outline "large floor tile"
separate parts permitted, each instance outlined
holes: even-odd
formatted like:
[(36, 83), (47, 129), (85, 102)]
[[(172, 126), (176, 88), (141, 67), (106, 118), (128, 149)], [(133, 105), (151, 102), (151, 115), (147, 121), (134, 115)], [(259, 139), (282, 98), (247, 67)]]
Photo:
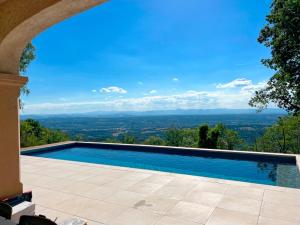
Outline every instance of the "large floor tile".
[(263, 217), (269, 218), (271, 219), (275, 219), (292, 222), (293, 223), (300, 224), (300, 211), (299, 207), (294, 207), (296, 206), (292, 205), (281, 203), (263, 202), (262, 207), (261, 214), (259, 214)]
[(214, 207), (218, 205), (219, 201), (220, 202), (224, 195), (222, 194), (211, 192), (201, 191), (195, 190), (186, 195), (185, 199), (184, 197), (184, 201), (187, 201), (201, 204)]
[(201, 181), (194, 190), (196, 191), (211, 192), (222, 194), (224, 194), (229, 186), (230, 185), (218, 183), (207, 182)]
[(201, 224), (197, 223), (187, 220), (183, 219), (177, 219), (172, 217), (166, 216), (165, 216), (159, 220), (155, 225), (199, 225)]
[(93, 174), (101, 176), (103, 177), (114, 178), (120, 178), (125, 176), (128, 175), (128, 171), (126, 171), (115, 169), (108, 169), (104, 168), (98, 169), (100, 168), (93, 168), (95, 169), (91, 170), (91, 173), (95, 173)]
[(177, 186), (168, 184), (163, 186), (151, 194), (151, 196), (154, 196), (158, 198), (166, 198), (176, 200), (182, 200), (191, 190), (191, 188), (187, 186)]
[(171, 176), (163, 175), (154, 174), (144, 180), (146, 182), (160, 184), (164, 185), (170, 182), (175, 179), (175, 178)]
[(176, 200), (168, 199), (153, 197), (147, 197), (145, 199), (135, 203), (134, 207), (135, 209), (146, 210), (151, 210), (159, 214), (165, 214), (179, 202)]
[(257, 223), (258, 217), (253, 215), (248, 214), (229, 210), (216, 208), (213, 213), (209, 220), (205, 225), (257, 225)]
[(101, 200), (107, 199), (108, 198), (117, 192), (118, 192), (118, 189), (109, 187), (101, 186), (100, 186), (95, 189), (89, 190), (85, 192), (80, 194), (81, 196), (86, 197), (90, 199)]
[(281, 220), (275, 219), (266, 218), (264, 217), (260, 217), (259, 220), (258, 225), (298, 225), (297, 223), (293, 223)]
[(128, 208), (119, 205), (96, 201), (90, 200), (88, 201), (83, 203), (81, 206), (80, 210), (76, 212), (76, 215), (82, 218), (88, 219), (94, 221), (104, 223), (108, 223), (113, 219), (117, 217)]
[(144, 180), (151, 176), (151, 174), (146, 173), (133, 172), (129, 173), (121, 178), (127, 180), (138, 181), (136, 182)]
[(104, 176), (96, 175), (91, 175), (83, 181), (86, 183), (88, 183), (100, 186), (117, 180), (117, 178), (112, 178)]
[(83, 195), (87, 192), (90, 191), (95, 190), (99, 187), (93, 184), (89, 184), (84, 182), (73, 182), (72, 184), (65, 187), (64, 187), (63, 191), (69, 193), (71, 193), (75, 195)]
[(121, 207), (123, 206), (108, 203), (94, 200), (80, 197), (76, 197), (72, 199), (65, 201), (59, 205), (58, 205), (57, 209), (65, 213), (75, 215), (82, 218), (91, 220), (97, 222), (103, 223), (107, 223), (112, 219), (119, 215), (128, 208), (124, 207)]
[(162, 187), (162, 185), (153, 183), (141, 182), (138, 183), (133, 185), (126, 190), (130, 191), (135, 192), (148, 195), (151, 194), (157, 190)]
[(214, 209), (213, 207), (209, 207), (207, 206), (194, 203), (186, 202), (182, 201), (177, 204), (176, 204), (174, 208), (170, 210), (167, 214), (168, 216), (180, 219), (183, 219), (199, 223), (205, 224), (210, 216)]
[(59, 211), (63, 212), (67, 214), (71, 214), (74, 215), (81, 210), (83, 204), (84, 205), (87, 201), (91, 200), (86, 198), (78, 196), (76, 196), (72, 198), (64, 201), (59, 204), (56, 205), (55, 209)]
[(60, 178), (55, 178), (55, 181), (52, 182), (47, 184), (47, 188), (48, 188), (52, 190), (59, 191), (64, 191), (64, 188), (70, 186), (72, 186), (74, 183), (74, 181)]
[(266, 190), (264, 194), (264, 196), (263, 200), (267, 202), (280, 204), (284, 204), (293, 205), (300, 208), (300, 191), (299, 193), (285, 192), (283, 193), (278, 191)]
[(260, 210), (262, 202), (260, 201), (247, 198), (238, 198), (234, 197), (224, 196), (217, 206), (219, 208), (241, 212), (254, 215), (259, 215)]
[(106, 199), (104, 201), (122, 205), (133, 207), (139, 202), (144, 201), (144, 200), (146, 197), (146, 195), (134, 192), (126, 191), (119, 191), (117, 192)]
[(109, 222), (108, 225), (153, 225), (158, 222), (161, 217), (160, 215), (153, 213), (155, 212), (136, 210), (138, 209), (129, 209), (118, 216), (114, 219)]
[(46, 191), (42, 194), (40, 196), (36, 197), (33, 196), (33, 201), (38, 204), (45, 207), (54, 208), (62, 202), (63, 202), (66, 200), (72, 199), (74, 196), (75, 195), (57, 192), (49, 190), (47, 191)]
[(138, 183), (139, 182), (135, 180), (121, 179), (117, 179), (113, 181), (103, 185), (103, 187), (107, 187), (109, 188), (122, 190), (126, 190), (130, 187)]
[(230, 185), (227, 190), (225, 194), (228, 196), (239, 198), (248, 198), (260, 201), (262, 201), (262, 200), (264, 193), (264, 189), (251, 187), (247, 187), (232, 185)]

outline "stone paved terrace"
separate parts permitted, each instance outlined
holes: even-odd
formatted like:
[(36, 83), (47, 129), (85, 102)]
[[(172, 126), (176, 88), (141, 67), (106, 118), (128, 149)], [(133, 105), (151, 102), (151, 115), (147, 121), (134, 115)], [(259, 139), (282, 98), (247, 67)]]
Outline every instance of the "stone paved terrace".
[(294, 189), (223, 180), (153, 171), (66, 161), (25, 156), (21, 156), (22, 181), (24, 185), (24, 190), (33, 190), (34, 201), (37, 205), (37, 212), (53, 219), (57, 217), (59, 221), (71, 217), (79, 217), (87, 220), (89, 225), (202, 225), (300, 225), (300, 190)]

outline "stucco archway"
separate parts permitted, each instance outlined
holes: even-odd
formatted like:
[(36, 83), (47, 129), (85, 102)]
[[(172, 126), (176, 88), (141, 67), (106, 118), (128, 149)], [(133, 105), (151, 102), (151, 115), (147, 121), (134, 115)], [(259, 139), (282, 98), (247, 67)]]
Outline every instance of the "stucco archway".
[(22, 192), (22, 185), (20, 181), (19, 154), (20, 149), (19, 144), (19, 123), (18, 100), (20, 88), (27, 82), (27, 78), (19, 76), (19, 62), (20, 56), (26, 44), (32, 40), (37, 35), (49, 27), (65, 19), (99, 4), (106, 2), (108, 0), (0, 0), (0, 198), (14, 195)]

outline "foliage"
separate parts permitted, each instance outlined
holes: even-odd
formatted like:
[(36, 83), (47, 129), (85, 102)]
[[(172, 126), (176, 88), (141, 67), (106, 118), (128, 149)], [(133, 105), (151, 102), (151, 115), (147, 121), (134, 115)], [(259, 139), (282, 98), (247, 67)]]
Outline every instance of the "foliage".
[(238, 132), (231, 129), (227, 129), (223, 124), (219, 124), (214, 128), (220, 133), (217, 144), (217, 148), (220, 149), (234, 150), (241, 149), (244, 144), (245, 146), (245, 144), (243, 140), (239, 135)]
[(20, 137), (21, 147), (27, 147), (39, 145), (55, 143), (59, 142), (66, 141), (68, 140), (68, 136), (64, 133), (58, 130), (51, 130), (42, 126), (39, 122), (32, 119), (26, 119), (28, 120), (21, 121), (20, 130)]
[(135, 136), (127, 134), (125, 134), (122, 139), (122, 143), (127, 144), (135, 144), (136, 143), (136, 139)]
[(162, 138), (154, 136), (151, 136), (147, 138), (143, 143), (143, 144), (148, 145), (156, 145), (161, 146), (165, 145), (165, 142)]
[(84, 139), (82, 135), (78, 134), (76, 135), (72, 138), (72, 140), (77, 141), (84, 141)]
[(109, 143), (120, 143), (121, 141), (115, 138), (108, 138), (104, 140), (104, 142)]
[(202, 125), (199, 129), (199, 136), (198, 147), (207, 148), (209, 147), (208, 140), (207, 141), (208, 137), (208, 133), (209, 129), (208, 125)]
[(205, 148), (216, 149), (226, 149), (231, 150), (240, 148), (243, 141), (236, 131), (226, 128), (223, 124), (219, 124), (214, 127), (210, 127), (206, 124), (199, 127), (200, 128), (186, 129), (177, 129), (173, 128), (166, 131), (165, 136), (165, 142), (167, 146), (193, 147)]
[(169, 146), (193, 147), (197, 147), (198, 138), (196, 129), (184, 129), (170, 128), (172, 129), (168, 129), (165, 133), (165, 137), (164, 137), (166, 145)]
[(182, 146), (183, 140), (182, 130), (175, 128), (172, 128), (168, 129), (165, 133), (165, 137), (166, 145), (171, 146)]
[(261, 31), (258, 41), (271, 49), (271, 58), (262, 60), (262, 63), (269, 68), (275, 70), (275, 73), (268, 82), (266, 87), (256, 92), (254, 97), (250, 100), (249, 104), (260, 109), (264, 108), (271, 102), (275, 103), (278, 106), (285, 109), (290, 112), (295, 113), (300, 111), (300, 0), (273, 0), (271, 7), (271, 12), (267, 17), (267, 24)]
[(20, 59), (19, 70), (22, 73), (26, 73), (27, 69), (29, 65), (35, 58), (36, 57), (35, 52), (35, 47), (31, 44), (33, 43), (28, 43), (23, 51), (23, 52)]
[[(28, 43), (23, 51), (20, 59), (19, 68), (20, 73), (24, 74), (24, 72), (25, 74), (29, 65), (36, 57), (35, 52), (35, 47), (31, 44), (33, 43)], [(30, 91), (27, 86), (23, 86), (21, 90), (22, 94), (28, 95), (30, 92)]]
[(300, 154), (300, 114), (294, 116), (292, 115), (280, 118), (278, 122), (272, 126), (266, 129), (266, 131), (262, 137), (258, 139), (255, 145), (254, 149), (257, 151), (273, 152), (284, 153), (289, 153)]
[(236, 131), (227, 128), (222, 124), (218, 124), (214, 127), (209, 127), (208, 125), (204, 125), (200, 126), (199, 131), (199, 138), (198, 147), (200, 148), (221, 149), (233, 150), (241, 147), (243, 140), (241, 139)]
[(209, 128), (209, 126), (207, 125), (201, 125), (199, 129), (199, 138), (198, 147), (201, 148), (207, 148), (216, 149), (217, 147), (218, 140), (220, 135), (220, 131), (217, 126), (214, 128)]

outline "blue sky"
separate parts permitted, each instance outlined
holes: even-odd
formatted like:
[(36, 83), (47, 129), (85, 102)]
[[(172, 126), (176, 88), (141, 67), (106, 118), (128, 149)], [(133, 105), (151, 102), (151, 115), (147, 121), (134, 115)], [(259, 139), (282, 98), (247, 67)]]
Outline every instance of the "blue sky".
[(22, 98), (25, 103), (24, 113), (71, 113), (95, 111), (159, 110), (166, 109), (224, 108), (248, 108), (248, 101), (254, 90), (263, 86), (273, 72), (261, 65), (260, 60), (269, 56), (269, 50), (257, 42), (258, 33), (265, 23), (265, 17), (269, 11), (270, 0), (265, 1), (257, 0), (246, 1), (242, 0), (113, 0), (67, 20), (48, 29), (33, 40), (36, 50), (37, 58), (31, 65), (27, 72), (30, 80), (31, 95)]

